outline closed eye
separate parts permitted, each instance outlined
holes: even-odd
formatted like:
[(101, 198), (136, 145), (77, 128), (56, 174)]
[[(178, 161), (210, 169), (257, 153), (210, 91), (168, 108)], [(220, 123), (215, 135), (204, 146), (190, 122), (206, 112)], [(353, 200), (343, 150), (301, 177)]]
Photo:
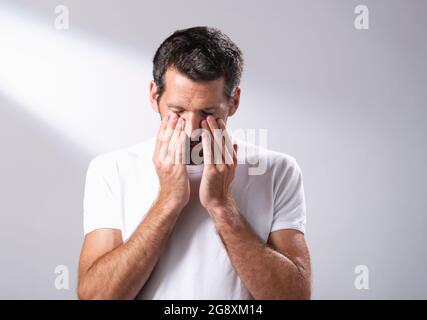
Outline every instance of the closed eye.
[(181, 114), (185, 111), (182, 109), (168, 109), (174, 113), (179, 114)]

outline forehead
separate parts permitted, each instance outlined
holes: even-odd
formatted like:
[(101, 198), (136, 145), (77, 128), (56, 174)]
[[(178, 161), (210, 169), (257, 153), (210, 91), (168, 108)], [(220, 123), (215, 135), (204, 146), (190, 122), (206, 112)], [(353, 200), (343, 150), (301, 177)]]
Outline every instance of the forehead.
[(194, 81), (184, 75), (175, 69), (171, 68), (165, 72), (165, 90), (163, 95), (166, 101), (166, 102), (176, 104), (185, 104), (181, 107), (188, 105), (207, 104), (219, 104), (225, 102), (226, 98), (224, 94), (224, 78), (220, 78), (215, 80), (205, 81)]

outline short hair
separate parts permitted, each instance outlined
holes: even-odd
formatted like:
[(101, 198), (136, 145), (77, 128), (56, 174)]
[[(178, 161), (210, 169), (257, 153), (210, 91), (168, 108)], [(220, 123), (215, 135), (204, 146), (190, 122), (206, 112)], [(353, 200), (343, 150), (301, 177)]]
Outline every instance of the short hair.
[(233, 41), (229, 37), (219, 30), (211, 27), (200, 26), (176, 31), (166, 39), (165, 39), (156, 52), (153, 59), (153, 77), (157, 87), (158, 98), (160, 98), (165, 89), (164, 77), (167, 70), (171, 67), (175, 68), (193, 81), (203, 81), (214, 80), (224, 77), (225, 83), (224, 93), (227, 98), (233, 97), (235, 90), (239, 85), (243, 69), (243, 56), (241, 51)]

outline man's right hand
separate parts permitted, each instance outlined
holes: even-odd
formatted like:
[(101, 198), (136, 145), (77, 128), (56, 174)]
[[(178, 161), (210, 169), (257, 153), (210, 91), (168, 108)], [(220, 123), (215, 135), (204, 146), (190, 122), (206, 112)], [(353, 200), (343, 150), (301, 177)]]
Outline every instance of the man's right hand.
[(158, 198), (132, 235), (124, 243), (121, 230), (113, 228), (103, 228), (97, 229), (87, 234), (82, 249), (79, 265), (79, 277), (78, 298), (83, 299), (134, 299), (144, 286), (156, 264), (172, 232), (180, 213), (189, 200), (190, 194), (190, 186), (187, 172), (183, 158), (185, 145), (184, 120), (174, 115), (170, 121), (166, 116), (163, 120), (158, 134), (155, 152), (153, 158), (160, 183), (160, 192)]
[(159, 200), (164, 204), (180, 211), (183, 209), (188, 202), (190, 197), (190, 187), (188, 175), (186, 168), (184, 159), (185, 151), (185, 143), (186, 135), (184, 131), (185, 120), (179, 117), (174, 113), (169, 116), (165, 116), (162, 120), (158, 134), (153, 160), (159, 180), (160, 186)]

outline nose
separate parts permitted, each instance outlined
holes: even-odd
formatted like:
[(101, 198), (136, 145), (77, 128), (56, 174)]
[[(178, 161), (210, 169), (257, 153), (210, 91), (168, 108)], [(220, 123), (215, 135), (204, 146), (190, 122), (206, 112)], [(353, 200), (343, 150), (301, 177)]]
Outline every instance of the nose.
[(194, 130), (200, 128), (200, 125), (202, 118), (198, 113), (194, 112), (187, 112), (183, 117), (185, 121), (185, 128), (184, 130), (187, 136), (190, 137)]

